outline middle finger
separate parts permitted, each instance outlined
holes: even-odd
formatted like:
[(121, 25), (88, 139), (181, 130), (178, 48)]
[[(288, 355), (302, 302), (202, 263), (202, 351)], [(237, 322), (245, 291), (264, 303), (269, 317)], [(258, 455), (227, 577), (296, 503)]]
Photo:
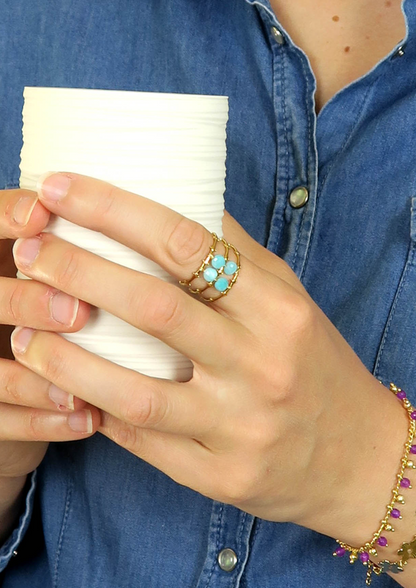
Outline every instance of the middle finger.
[(213, 311), (208, 307), (189, 296), (177, 287), (154, 277), (124, 267), (109, 261), (66, 242), (50, 234), (42, 234), (35, 238), (17, 241), (14, 248), (15, 263), (20, 270), (28, 276), (51, 285), (107, 311), (138, 328), (158, 338), (200, 365), (218, 365), (230, 360), (230, 355), (236, 347), (236, 343), (241, 337), (244, 327)]

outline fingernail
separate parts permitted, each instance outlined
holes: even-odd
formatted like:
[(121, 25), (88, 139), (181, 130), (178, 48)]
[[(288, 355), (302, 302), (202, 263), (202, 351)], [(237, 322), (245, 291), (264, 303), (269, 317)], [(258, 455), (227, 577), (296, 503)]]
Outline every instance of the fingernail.
[(28, 223), (33, 210), (38, 200), (39, 199), (28, 196), (24, 196), (17, 202), (13, 210), (13, 214), (12, 215), (14, 222), (22, 226), (24, 226)]
[(58, 292), (51, 297), (49, 303), (49, 307), (52, 318), (59, 323), (69, 326), (73, 325), (77, 316), (79, 305), (79, 300), (62, 292)]
[(24, 353), (26, 350), (35, 331), (32, 329), (25, 327), (16, 327), (11, 335), (11, 343), (13, 351), (20, 353)]
[(61, 389), (53, 384), (51, 384), (49, 388), (49, 396), (52, 401), (60, 408), (62, 407), (67, 408), (74, 411), (74, 396)]
[(82, 410), (76, 412), (69, 415), (67, 421), (69, 426), (72, 430), (76, 432), (87, 433), (92, 433), (93, 429), (92, 414), (90, 410)]
[(67, 194), (72, 180), (66, 175), (57, 173), (53, 173), (42, 177), (38, 180), (38, 189), (39, 197), (54, 202), (61, 200)]
[(14, 259), (19, 263), (24, 266), (31, 266), (37, 257), (39, 253), (41, 244), (41, 239), (37, 238), (33, 238), (25, 239), (19, 238), (15, 243), (13, 247), (13, 251)]

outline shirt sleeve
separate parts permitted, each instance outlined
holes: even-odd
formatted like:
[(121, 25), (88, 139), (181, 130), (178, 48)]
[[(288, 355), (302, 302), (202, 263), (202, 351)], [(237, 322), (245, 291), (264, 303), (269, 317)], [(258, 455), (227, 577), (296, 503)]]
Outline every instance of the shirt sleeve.
[(0, 573), (4, 570), (13, 556), (17, 554), (17, 550), (29, 526), (33, 511), (36, 486), (37, 472), (34, 470), (29, 479), (27, 485), (27, 491), (24, 508), (17, 525), (11, 533), (9, 537), (0, 548)]

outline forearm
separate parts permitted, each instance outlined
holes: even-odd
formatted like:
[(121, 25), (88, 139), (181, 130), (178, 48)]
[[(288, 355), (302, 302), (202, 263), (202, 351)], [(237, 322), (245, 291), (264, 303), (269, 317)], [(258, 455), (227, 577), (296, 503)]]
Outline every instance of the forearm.
[(24, 498), (24, 489), (26, 480), (26, 476), (16, 478), (12, 478), (0, 477), (0, 545), (7, 539), (10, 533), (16, 525), (18, 520)]

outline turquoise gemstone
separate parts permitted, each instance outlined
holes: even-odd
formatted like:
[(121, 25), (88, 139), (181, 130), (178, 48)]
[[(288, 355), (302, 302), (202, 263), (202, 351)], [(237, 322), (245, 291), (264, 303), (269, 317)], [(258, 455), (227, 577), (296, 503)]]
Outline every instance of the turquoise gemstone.
[(217, 291), (222, 292), (223, 292), (228, 288), (229, 284), (228, 280), (226, 278), (222, 277), (221, 277), (215, 282), (214, 286)]
[(224, 271), (225, 274), (227, 275), (231, 275), (235, 273), (237, 269), (237, 265), (236, 263), (232, 261), (228, 261), (225, 266)]
[(203, 272), (203, 276), (206, 281), (210, 283), (216, 279), (218, 275), (218, 273), (214, 268), (210, 267), (209, 267)]
[(217, 255), (212, 259), (211, 264), (213, 267), (214, 268), (218, 270), (225, 266), (226, 262), (224, 257), (221, 255)]

